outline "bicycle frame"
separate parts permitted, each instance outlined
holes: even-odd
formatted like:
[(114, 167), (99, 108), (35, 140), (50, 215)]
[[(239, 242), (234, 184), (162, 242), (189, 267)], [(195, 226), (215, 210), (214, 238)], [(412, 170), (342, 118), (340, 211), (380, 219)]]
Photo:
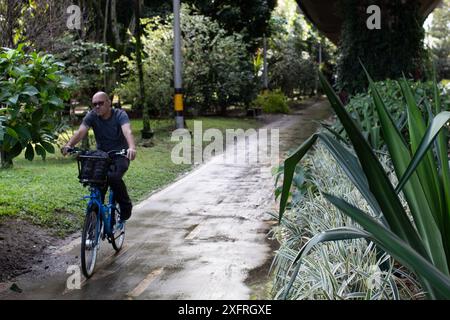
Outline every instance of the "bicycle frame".
[[(97, 235), (101, 232), (100, 226), (103, 226), (104, 230), (104, 235), (112, 235), (113, 233), (111, 221), (113, 212), (116, 207), (113, 201), (114, 197), (114, 192), (110, 189), (109, 200), (108, 204), (103, 204), (101, 200), (102, 198), (100, 189), (97, 187), (90, 187), (90, 195), (82, 198), (85, 199), (89, 199), (86, 210), (86, 215), (89, 214), (93, 207), (99, 208), (99, 215), (97, 215), (97, 222), (104, 222), (102, 223), (97, 223), (96, 235)], [(97, 236), (95, 241), (100, 238)], [(97, 246), (97, 243), (93, 244)]]

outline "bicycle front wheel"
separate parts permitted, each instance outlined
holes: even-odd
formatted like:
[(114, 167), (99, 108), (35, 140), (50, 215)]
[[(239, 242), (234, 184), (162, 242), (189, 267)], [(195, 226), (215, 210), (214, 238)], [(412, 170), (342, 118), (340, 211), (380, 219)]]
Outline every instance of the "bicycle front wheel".
[(94, 272), (98, 251), (100, 246), (101, 224), (98, 214), (94, 209), (86, 215), (85, 220), (84, 226), (82, 234), (81, 251), (81, 261), (83, 274), (88, 278), (90, 278)]

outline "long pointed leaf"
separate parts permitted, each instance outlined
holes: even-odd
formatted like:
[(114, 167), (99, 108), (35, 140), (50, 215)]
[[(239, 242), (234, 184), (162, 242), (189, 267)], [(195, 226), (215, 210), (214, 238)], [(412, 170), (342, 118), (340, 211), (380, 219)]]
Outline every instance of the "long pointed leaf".
[(381, 217), (384, 224), (388, 226), (387, 222), (381, 214), (381, 208), (370, 190), (367, 179), (357, 159), (354, 155), (338, 142), (327, 135), (323, 134), (319, 134), (319, 137), (344, 171), (348, 177), (357, 188), (369, 204), (376, 215)]
[(435, 138), (439, 132), (445, 125), (450, 118), (450, 112), (446, 111), (443, 111), (434, 118), (429, 126), (425, 135), (421, 141), (418, 148), (411, 161), (407, 169), (401, 178), (396, 188), (396, 192), (400, 192), (426, 153), (433, 143)]
[(403, 207), (399, 199), (396, 195), (393, 187), (389, 179), (375, 155), (357, 127), (349, 116), (342, 104), (323, 75), (319, 73), (319, 77), (325, 92), (332, 106), (344, 127), (351, 141), (368, 181), (370, 189), (376, 198), (389, 225), (392, 230), (403, 239), (417, 248), (426, 257), (427, 253), (417, 234), (405, 212)]
[(308, 254), (313, 247), (318, 244), (323, 242), (334, 241), (348, 240), (362, 238), (367, 238), (370, 236), (364, 231), (359, 229), (353, 228), (346, 227), (342, 228), (331, 229), (323, 232), (316, 235), (303, 245), (292, 264), (293, 265), (298, 261), (299, 261), (296, 267), (291, 276), (291, 278), (288, 284), (285, 288), (285, 291), (283, 299), (286, 299), (293, 284), (298, 274), (301, 264), (301, 259), (304, 255)]
[[(448, 268), (443, 246), (441, 234), (433, 214), (439, 206), (436, 207), (429, 204), (430, 199), (426, 197), (426, 190), (429, 186), (420, 182), (416, 173), (405, 187), (404, 193), (414, 219), (414, 222), (421, 237), (421, 242), (427, 253), (422, 256), (430, 259), (443, 273), (448, 274)], [(366, 71), (367, 76), (372, 93), (375, 107), (379, 117), (385, 140), (389, 150), (394, 168), (398, 178), (404, 173), (411, 159), (409, 150), (401, 134), (397, 128), (384, 103), (378, 90), (370, 76)], [(403, 212), (398, 214), (404, 214)]]
[(317, 135), (313, 135), (308, 139), (289, 157), (285, 160), (284, 165), (284, 176), (283, 181), (282, 192), (280, 202), (279, 217), (279, 221), (281, 221), (283, 214), (285, 210), (289, 194), (290, 188), (292, 184), (293, 177), (295, 170), (296, 166), (306, 153), (312, 146), (317, 139)]
[[(435, 163), (430, 149), (419, 165), (416, 172), (423, 187), (424, 192), (436, 221), (440, 226), (442, 219), (442, 208), (443, 206), (440, 186)], [(426, 127), (420, 111), (417, 105), (411, 89), (404, 78), (400, 82), (400, 86), (407, 103), (407, 109), (409, 128), (409, 133), (412, 152), (416, 152), (421, 139), (425, 133)]]
[[(325, 134), (318, 133), (308, 140), (289, 157), (286, 160), (284, 164), (284, 177), (282, 195), (280, 202), (280, 220), (285, 209), (289, 192), (296, 166), (318, 138), (322, 141), (327, 149), (332, 155), (352, 182), (357, 188), (377, 215), (381, 215), (381, 210), (379, 205), (369, 188), (367, 179), (356, 157), (336, 140)], [(383, 216), (380, 217), (386, 226), (387, 222)]]
[[(437, 155), (440, 166), (440, 179), (443, 190), (443, 194), (444, 208), (442, 216), (443, 222), (442, 229), (443, 240), (447, 258), (447, 263), (450, 267), (450, 174), (448, 158), (448, 143), (447, 145), (448, 137), (448, 130), (441, 130), (436, 140), (437, 148)], [(438, 114), (442, 111), (440, 95), (436, 81), (434, 77), (433, 86), (435, 113)]]
[(431, 298), (437, 292), (439, 298), (450, 299), (450, 278), (440, 271), (409, 245), (391, 231), (384, 227), (371, 217), (371, 216), (341, 199), (328, 194), (323, 194), (326, 198), (345, 214), (352, 218), (358, 223), (370, 234), (373, 241), (401, 263), (411, 269), (421, 278), (430, 284), (432, 289), (436, 291), (430, 293)]

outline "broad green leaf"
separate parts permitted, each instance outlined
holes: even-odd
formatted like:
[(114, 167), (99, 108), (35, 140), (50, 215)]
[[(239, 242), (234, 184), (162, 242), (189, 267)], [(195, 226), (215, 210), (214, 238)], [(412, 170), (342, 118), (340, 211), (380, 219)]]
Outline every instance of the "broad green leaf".
[(41, 108), (38, 108), (37, 110), (32, 113), (32, 123), (36, 123), (40, 122), (43, 116), (44, 112), (45, 111)]
[(44, 148), (39, 144), (36, 144), (35, 147), (36, 154), (42, 157), (43, 160), (45, 160), (46, 156), (46, 152)]
[(34, 158), (34, 151), (33, 147), (31, 143), (29, 143), (26, 148), (25, 154), (25, 158), (30, 161), (32, 161)]
[(32, 137), (30, 132), (28, 128), (25, 126), (18, 126), (20, 127), (16, 127), (15, 130), (17, 133), (19, 137), (18, 138), (20, 141), (28, 143), (27, 142), (32, 139), (30, 138)]
[(53, 153), (51, 154), (55, 153), (55, 149), (53, 145), (52, 144), (45, 141), (41, 141), (40, 143), (48, 153)]
[(47, 101), (51, 104), (57, 106), (62, 106), (63, 104), (63, 100), (60, 98), (56, 96), (51, 96), (51, 98)]
[(10, 150), (9, 149), (6, 155), (7, 160), (11, 160), (21, 154), (23, 148), (21, 144), (17, 142), (17, 143), (14, 144)]
[(5, 131), (7, 132), (5, 133), (17, 140), (19, 140), (19, 136), (17, 132), (13, 129), (9, 127), (6, 127)]
[(47, 75), (47, 78), (53, 81), (55, 81), (55, 82), (60, 80), (60, 76), (57, 75), (53, 73), (51, 73)]
[[(450, 174), (448, 156), (448, 129), (443, 129), (439, 134), (437, 138), (437, 156), (439, 161), (440, 171), (440, 179), (443, 190), (443, 199), (444, 203), (442, 232), (444, 245), (446, 250), (448, 264), (450, 267)], [(433, 88), (435, 113), (438, 114), (442, 111), (442, 106), (439, 91), (436, 80), (434, 77)]]
[(66, 88), (68, 88), (75, 85), (75, 81), (71, 78), (67, 76), (62, 75), (61, 78), (60, 85), (61, 85)]
[(18, 94), (11, 96), (8, 100), (9, 104), (13, 105), (17, 104), (18, 98), (19, 100), (19, 95)]
[(25, 85), (21, 93), (30, 96), (34, 96), (38, 94), (39, 94), (39, 92), (36, 87), (35, 87), (31, 85), (27, 84), (28, 85)]
[[(423, 187), (424, 192), (436, 221), (440, 225), (442, 225), (442, 214), (443, 202), (441, 196), (441, 190), (436, 169), (436, 164), (433, 159), (433, 156), (430, 149), (426, 154), (422, 161), (418, 166), (416, 171), (419, 179)], [(407, 103), (407, 109), (409, 129), (409, 134), (412, 152), (416, 152), (421, 139), (425, 133), (426, 129), (426, 126), (423, 119), (412, 92), (405, 79), (400, 80), (400, 85), (405, 99)], [(402, 172), (399, 176), (400, 176), (404, 173)]]

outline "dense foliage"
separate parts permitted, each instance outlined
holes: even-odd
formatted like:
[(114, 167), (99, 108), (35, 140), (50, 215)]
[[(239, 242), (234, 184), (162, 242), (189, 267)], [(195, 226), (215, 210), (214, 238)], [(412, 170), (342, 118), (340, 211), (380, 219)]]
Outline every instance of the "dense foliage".
[(439, 79), (450, 79), (450, 23), (449, 25), (450, 17), (450, 0), (443, 0), (441, 6), (434, 11), (430, 30), (429, 31), (429, 35), (431, 38), (431, 50), (433, 54)]
[(72, 88), (76, 93), (72, 96), (85, 104), (89, 104), (92, 95), (104, 86), (104, 81), (105, 73), (113, 71), (113, 68), (105, 57), (109, 53), (115, 50), (101, 43), (82, 41), (84, 40), (74, 40), (73, 37), (66, 37), (61, 40), (66, 48), (56, 55), (58, 59), (62, 61), (66, 67), (66, 72), (74, 79), (76, 85)]
[(286, 114), (290, 112), (288, 105), (288, 100), (286, 96), (279, 90), (272, 91), (267, 91), (260, 94), (257, 97), (252, 103), (253, 107), (257, 108), (261, 108), (265, 113), (284, 113)]
[(306, 20), (304, 16), (296, 11), (297, 4), (293, 1), (285, 1), (283, 6), (279, 6), (273, 13), (270, 23), (271, 35), (269, 42), (268, 60), (269, 80), (269, 88), (280, 88), (284, 94), (291, 98), (298, 96), (313, 95), (318, 88), (318, 83), (317, 72), (320, 68), (330, 79), (335, 63), (335, 46), (325, 38), (320, 36), (317, 30), (311, 23)]
[(17, 50), (9, 49), (0, 49), (0, 149), (2, 156), (2, 166), (12, 165), (12, 159), (19, 155), (25, 148), (25, 158), (32, 160), (36, 154), (45, 159), (47, 152), (54, 153), (54, 148), (51, 143), (57, 138), (56, 132), (60, 123), (60, 112), (64, 107), (64, 101), (70, 97), (69, 87), (73, 82), (63, 74), (63, 64), (55, 60), (52, 56), (35, 53), (26, 54), (19, 45)]
[[(207, 111), (211, 108), (223, 111), (231, 104), (242, 103), (246, 104), (250, 103), (256, 94), (252, 62), (241, 34), (235, 34), (229, 35), (212, 19), (191, 11), (185, 6), (182, 13), (182, 29), (184, 33), (183, 44), (184, 48), (183, 65), (183, 84), (186, 94), (186, 107), (200, 113)], [(142, 40), (145, 55), (143, 59), (146, 100), (153, 115), (162, 116), (167, 115), (171, 112), (172, 80), (173, 63), (172, 58), (173, 33), (171, 20), (163, 21), (158, 17), (145, 20), (145, 35)], [(127, 64), (127, 80), (117, 91), (124, 100), (132, 103), (138, 99), (138, 84), (135, 76), (136, 64), (135, 58), (121, 57)]]
[[(424, 36), (423, 19), (419, 14), (419, 1), (383, 0), (373, 1), (341, 0), (341, 10), (343, 17), (343, 22), (337, 69), (337, 89), (351, 94), (363, 91), (369, 84), (358, 61), (361, 60), (365, 65), (375, 81), (400, 78), (403, 72), (406, 76), (417, 80), (423, 78), (424, 74), (422, 61), (424, 57), (423, 40)], [(381, 7), (381, 29), (369, 30), (365, 22), (369, 16), (366, 12), (367, 7), (374, 4)]]
[[(203, 0), (187, 0), (182, 2), (195, 8), (199, 14), (206, 16), (219, 24), (221, 28), (225, 30), (228, 35), (238, 33), (242, 35), (245, 42), (248, 46), (247, 49), (252, 53), (260, 44), (260, 40), (265, 33), (268, 37), (271, 31), (269, 27), (269, 22), (271, 14), (276, 4), (276, 0), (260, 0), (250, 1), (228, 0), (217, 1)], [(148, 14), (152, 11), (164, 16), (169, 16), (172, 12), (171, 4), (166, 1), (156, 0), (145, 1), (145, 4), (148, 8)]]

